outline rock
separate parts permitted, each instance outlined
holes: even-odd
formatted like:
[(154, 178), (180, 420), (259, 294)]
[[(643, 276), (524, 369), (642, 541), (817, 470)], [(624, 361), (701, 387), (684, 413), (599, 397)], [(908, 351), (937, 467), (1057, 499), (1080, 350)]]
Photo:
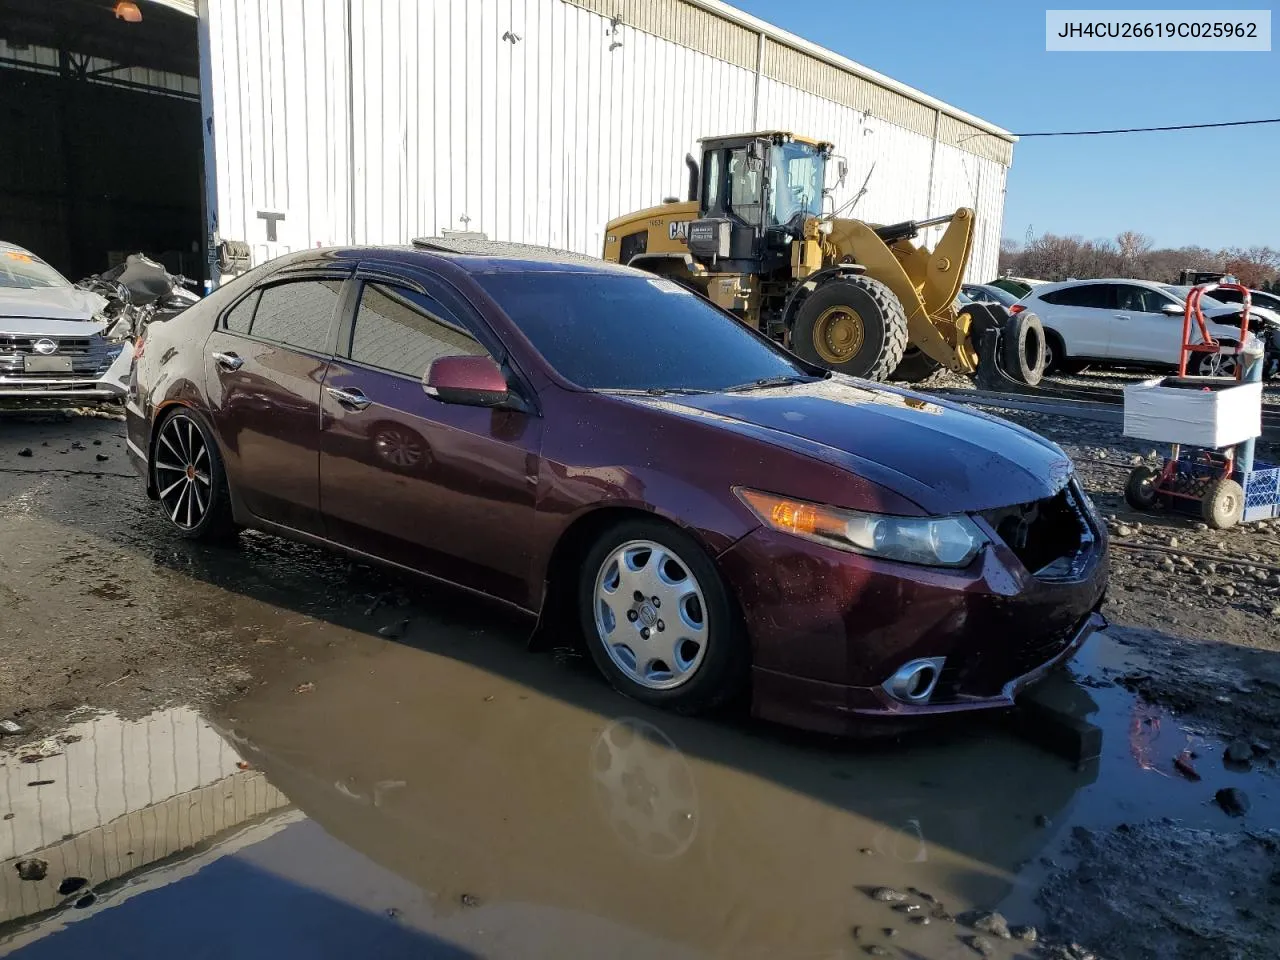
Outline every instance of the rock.
[(886, 948), (873, 944), (864, 946), (863, 950), (867, 955), (881, 957), (889, 957), (893, 955)]
[(920, 925), (927, 925), (931, 922), (931, 918), (928, 915), (912, 916), (909, 921), (913, 924)]
[(1272, 748), (1270, 744), (1264, 741), (1258, 740), (1254, 740), (1250, 745), (1252, 752), (1258, 756), (1264, 756), (1270, 753)]
[(1275, 618), (1280, 618), (1280, 605), (1274, 606), (1271, 611), (1271, 616)]
[(1236, 591), (1234, 587), (1230, 585), (1227, 585), (1221, 588), (1221, 594), (1229, 598), (1235, 597)]
[(1207, 574), (1217, 574), (1217, 563), (1212, 561), (1208, 561), (1203, 564), (1202, 570), (1203, 568)]
[(1002, 939), (1011, 939), (1011, 932), (1005, 918), (999, 912), (983, 912), (979, 911), (965, 915), (959, 918), (960, 922), (981, 933), (987, 934)]
[(870, 894), (871, 898), (880, 902), (889, 903), (901, 903), (907, 900), (906, 894), (888, 887), (880, 887), (874, 889)]
[(100, 439), (96, 439), (92, 441), (92, 445), (97, 446), (101, 446), (102, 442)]
[(853, 926), (851, 929), (851, 934), (854, 939), (861, 939), (862, 933), (862, 926)]
[(1025, 942), (1035, 942), (1039, 939), (1037, 930), (1034, 926), (1026, 925), (1020, 925), (1011, 928), (1012, 938)]
[(63, 896), (67, 896), (80, 890), (88, 884), (88, 879), (77, 876), (70, 876), (63, 879), (58, 888), (59, 895)]
[(380, 636), (393, 639), (401, 637), (406, 631), (410, 623), (409, 619), (405, 619), (395, 623), (386, 625), (377, 631)]
[(82, 442), (78, 440), (72, 442), (71, 449), (79, 451), (83, 451), (85, 448)]
[(911, 886), (906, 889), (909, 894), (929, 904), (937, 904), (939, 901), (935, 896), (914, 886)]
[(1200, 522), (1194, 524), (1194, 530), (1201, 532), (1205, 532), (1209, 529), (1206, 523)]
[(1175, 569), (1175, 562), (1170, 558), (1164, 558), (1160, 563), (1160, 568), (1167, 572), (1173, 572)]
[(1168, 539), (1168, 546), (1172, 548), (1177, 548), (1180, 543), (1179, 539), (1175, 536), (1170, 536)]
[(870, 848), (860, 848), (860, 854), (867, 856), (874, 855), (874, 850)]
[(18, 861), (14, 866), (21, 880), (28, 881), (41, 881), (47, 876), (48, 864), (45, 860), (37, 858), (27, 858)]
[(886, 938), (892, 939), (898, 935), (898, 929), (891, 927), (883, 928), (883, 933)]
[(915, 915), (921, 913), (924, 909), (921, 905), (908, 903), (898, 903), (892, 908), (898, 912), (907, 915)]
[(1128, 525), (1120, 524), (1115, 528), (1115, 536), (1121, 538), (1126, 538), (1132, 536), (1134, 533), (1134, 529)]
[(309, 681), (298, 684), (293, 691), (296, 694), (304, 694), (312, 692), (315, 690), (315, 684)]
[(461, 904), (466, 907), (477, 907), (481, 905), (481, 900), (474, 895), (467, 893), (462, 893), (459, 899)]
[(28, 457), (28, 458), (33, 456), (33, 450), (29, 447), (25, 447), (18, 451), (18, 456), (23, 457)]
[(1243, 816), (1250, 810), (1250, 802), (1243, 790), (1233, 787), (1219, 789), (1215, 795), (1215, 801), (1224, 812), (1230, 816)]
[(1242, 740), (1237, 740), (1230, 743), (1226, 748), (1224, 752), (1224, 758), (1228, 763), (1235, 764), (1247, 764), (1251, 763), (1253, 756), (1253, 750), (1249, 743)]
[(984, 957), (990, 957), (994, 955), (995, 951), (994, 945), (986, 938), (979, 936), (971, 936), (961, 938), (962, 942), (977, 954)]
[(98, 453), (95, 458), (97, 462), (104, 462), (109, 460), (109, 455)]
[(1140, 466), (1144, 464), (1144, 459), (1139, 455), (1135, 454), (1130, 457), (1130, 465), (1135, 466)]

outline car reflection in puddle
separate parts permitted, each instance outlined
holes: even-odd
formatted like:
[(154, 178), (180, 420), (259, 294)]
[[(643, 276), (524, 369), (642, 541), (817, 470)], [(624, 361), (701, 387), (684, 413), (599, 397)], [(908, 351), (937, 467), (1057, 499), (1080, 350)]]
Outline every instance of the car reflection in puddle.
[[(1104, 729), (1103, 757), (1081, 770), (1011, 737), (1000, 724), (969, 723), (888, 745), (836, 743), (756, 725), (688, 719), (652, 711), (616, 697), (580, 666), (532, 656), (501, 672), (482, 668), (483, 651), (465, 659), (366, 637), (330, 664), (306, 666), (310, 692), (295, 695), (298, 677), (282, 676), (208, 721), (181, 707), (132, 721), (106, 715), (84, 720), (52, 740), (0, 753), (1, 853), (0, 950), (27, 957), (180, 955), (198, 946), (210, 956), (549, 957), (854, 957), (873, 944), (930, 960), (967, 955), (949, 915), (1002, 905), (1014, 922), (1037, 922), (1031, 897), (1041, 865), (1076, 824), (1107, 825), (1165, 815), (1213, 819), (1204, 787), (1168, 777), (1177, 722), (1165, 715), (1160, 736), (1133, 748), (1134, 701), (1116, 686), (1071, 693)], [(939, 901), (931, 923), (866, 895), (874, 887), (921, 891)], [(19, 863), (44, 863), (40, 879), (23, 880)], [(1022, 943), (999, 943), (996, 956), (1014, 957)]]

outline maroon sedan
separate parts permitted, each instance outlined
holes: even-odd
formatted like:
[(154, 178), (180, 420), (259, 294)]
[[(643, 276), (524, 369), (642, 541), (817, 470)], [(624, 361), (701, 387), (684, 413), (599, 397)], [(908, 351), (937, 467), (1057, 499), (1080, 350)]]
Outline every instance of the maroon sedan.
[(421, 240), (415, 248), (304, 251), (260, 266), (169, 321), (152, 325), (136, 354), (128, 405), (129, 449), (153, 496), (180, 535), (217, 539), (247, 526), (331, 547), (484, 594), (539, 617), (573, 611), (597, 666), (619, 690), (639, 700), (691, 712), (709, 709), (749, 687), (756, 714), (810, 728), (844, 733), (862, 719), (1009, 706), (1017, 692), (1069, 656), (1098, 625), (1108, 566), (1104, 527), (1059, 447), (1015, 425), (903, 391), (829, 374), (807, 365), (684, 288), (649, 274), (535, 247)]

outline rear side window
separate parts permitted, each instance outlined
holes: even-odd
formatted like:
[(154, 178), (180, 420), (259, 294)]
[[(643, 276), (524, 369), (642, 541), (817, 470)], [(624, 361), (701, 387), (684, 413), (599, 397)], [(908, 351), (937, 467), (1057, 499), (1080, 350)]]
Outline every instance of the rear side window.
[(1088, 284), (1079, 286), (1065, 288), (1040, 295), (1039, 299), (1047, 303), (1058, 305), (1104, 309), (1114, 308), (1114, 299), (1111, 284)]
[(1134, 312), (1159, 313), (1165, 305), (1175, 302), (1171, 298), (1157, 291), (1146, 288), (1129, 285), (1117, 285), (1117, 307), (1122, 310)]
[(254, 313), (261, 292), (255, 290), (250, 295), (240, 302), (227, 313), (224, 319), (224, 327), (231, 332), (249, 335)]
[[(338, 279), (317, 279), (286, 282), (264, 288), (259, 292), (249, 329), (249, 335), (315, 353), (328, 353), (330, 327), (338, 302), (343, 281)], [(233, 317), (228, 315), (228, 324)]]
[(434, 360), (441, 357), (462, 355), (475, 356), (487, 355), (487, 351), (466, 327), (463, 321), (437, 300), (427, 295), (410, 289), (367, 281), (362, 290), (360, 305), (352, 332), (349, 356), (354, 362), (422, 379)]

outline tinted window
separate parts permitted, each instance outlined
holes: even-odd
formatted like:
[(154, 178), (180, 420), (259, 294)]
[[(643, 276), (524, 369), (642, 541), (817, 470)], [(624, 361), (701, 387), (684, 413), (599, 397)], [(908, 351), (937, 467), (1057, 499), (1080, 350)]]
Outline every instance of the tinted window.
[(1133, 312), (1158, 313), (1167, 304), (1176, 302), (1171, 298), (1160, 292), (1148, 288), (1129, 285), (1116, 285), (1117, 309)]
[(728, 170), (730, 190), (730, 209), (746, 223), (754, 225), (760, 224), (762, 215), (762, 192), (763, 164), (749, 159), (746, 147), (729, 150)]
[(1243, 304), (1243, 297), (1239, 290), (1221, 288), (1213, 291), (1212, 296), (1215, 300), (1225, 303)]
[(226, 329), (234, 333), (249, 334), (253, 318), (254, 311), (259, 298), (259, 293), (255, 291), (240, 302), (227, 313), (224, 319), (224, 325)]
[(1106, 284), (1089, 284), (1070, 287), (1042, 294), (1038, 298), (1051, 304), (1104, 309), (1108, 309), (1114, 306), (1113, 288)]
[(264, 288), (260, 293), (250, 330), (253, 336), (295, 347), (311, 352), (328, 353), (330, 323), (334, 315), (343, 281), (334, 279), (287, 282)]
[(552, 366), (571, 382), (593, 389), (676, 390), (682, 389), (719, 390), (774, 377), (805, 376), (805, 371), (782, 350), (772, 346), (737, 321), (673, 282), (661, 278), (577, 273), (491, 273), (475, 277)]
[(351, 360), (375, 367), (421, 378), (435, 359), (446, 356), (467, 355), (484, 355), (488, 353), (462, 323), (441, 304), (429, 296), (403, 288), (375, 283), (365, 283), (350, 345)]

